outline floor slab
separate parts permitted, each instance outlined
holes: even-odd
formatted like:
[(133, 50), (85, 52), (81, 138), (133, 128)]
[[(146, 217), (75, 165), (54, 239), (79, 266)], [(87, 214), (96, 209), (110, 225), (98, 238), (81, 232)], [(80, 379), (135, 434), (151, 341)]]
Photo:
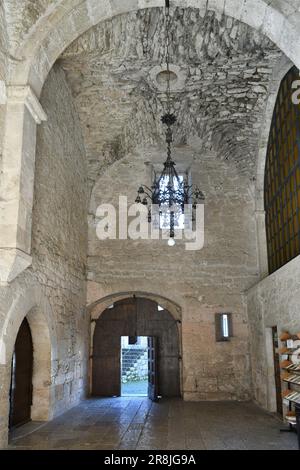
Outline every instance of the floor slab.
[(291, 433), (281, 433), (282, 424), (277, 417), (265, 412), (252, 403), (228, 402), (185, 402), (179, 399), (163, 399), (155, 404), (145, 398), (119, 397), (121, 398), (89, 399), (50, 422), (43, 425), (39, 423), (29, 423), (11, 434), (9, 449), (84, 449), (115, 450), (119, 449), (142, 450), (187, 450), (257, 449), (274, 450), (297, 449), (297, 436)]

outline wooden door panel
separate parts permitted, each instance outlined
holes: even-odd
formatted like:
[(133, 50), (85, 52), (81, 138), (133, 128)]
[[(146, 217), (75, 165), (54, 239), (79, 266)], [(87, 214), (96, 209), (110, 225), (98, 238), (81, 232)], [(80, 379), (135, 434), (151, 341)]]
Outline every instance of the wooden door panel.
[(274, 366), (275, 380), (276, 392), (276, 396), (277, 412), (281, 415), (283, 414), (282, 403), (281, 377), (280, 361), (280, 357), (278, 351), (278, 331), (276, 326), (272, 328), (272, 330), (273, 350)]
[[(92, 391), (92, 395), (109, 396), (121, 394), (120, 373), (120, 356), (121, 336), (139, 336), (156, 337), (158, 342), (157, 353), (157, 381), (156, 385), (158, 394), (164, 396), (180, 396), (179, 361), (179, 340), (177, 323), (167, 310), (158, 311), (157, 303), (149, 299), (137, 298), (130, 298), (115, 303), (113, 308), (105, 310), (97, 321), (94, 334)], [(111, 358), (108, 362), (107, 357)]]
[(159, 372), (158, 391), (158, 395), (165, 397), (176, 397), (180, 396), (179, 367), (179, 363), (178, 356), (173, 357), (159, 356)]
[(116, 328), (118, 322), (114, 321), (102, 322), (96, 325), (94, 337), (93, 362), (92, 377), (92, 394), (95, 396), (119, 396), (121, 392), (120, 373), (120, 343), (119, 328)]
[(93, 357), (93, 396), (120, 396), (120, 360), (119, 356), (107, 356), (103, 355), (100, 357)]

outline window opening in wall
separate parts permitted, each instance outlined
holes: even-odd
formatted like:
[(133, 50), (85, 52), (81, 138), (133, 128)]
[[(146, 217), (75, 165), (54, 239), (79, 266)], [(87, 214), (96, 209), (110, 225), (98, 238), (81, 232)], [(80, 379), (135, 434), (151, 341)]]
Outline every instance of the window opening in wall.
[(223, 337), (225, 338), (229, 338), (229, 329), (228, 320), (228, 316), (227, 314), (223, 314), (222, 317), (222, 329)]
[(232, 318), (230, 313), (217, 313), (215, 317), (216, 337), (216, 341), (229, 341), (232, 336)]
[(148, 396), (148, 337), (144, 336), (131, 337), (123, 336), (121, 338), (121, 396)]
[(299, 80), (299, 70), (293, 66), (283, 79), (281, 83), (273, 115), (267, 150), (265, 173), (264, 194), (269, 273), (273, 272), (300, 254), (300, 105), (292, 103), (292, 86), (294, 81)]

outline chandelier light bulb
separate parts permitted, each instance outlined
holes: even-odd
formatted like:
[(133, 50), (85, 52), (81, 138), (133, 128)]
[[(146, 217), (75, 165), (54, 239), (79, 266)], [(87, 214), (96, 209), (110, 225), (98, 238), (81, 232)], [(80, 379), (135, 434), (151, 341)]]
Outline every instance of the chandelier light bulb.
[(173, 246), (175, 245), (175, 240), (172, 238), (171, 237), (168, 241), (168, 246), (172, 247)]

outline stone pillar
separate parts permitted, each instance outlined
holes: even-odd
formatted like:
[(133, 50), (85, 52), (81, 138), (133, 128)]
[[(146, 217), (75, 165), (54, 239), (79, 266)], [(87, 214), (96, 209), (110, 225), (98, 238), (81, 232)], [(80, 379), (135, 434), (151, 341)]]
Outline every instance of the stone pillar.
[(2, 165), (0, 176), (0, 283), (5, 284), (10, 282), (31, 264), (31, 227), (34, 183), (36, 136), (36, 126), (47, 118), (37, 98), (29, 86), (8, 86), (6, 91), (7, 95), (5, 128), (4, 135)]
[(9, 400), (10, 374), (11, 369), (10, 366), (2, 365), (0, 363), (0, 449), (4, 449), (7, 447), (8, 439), (9, 404)]

